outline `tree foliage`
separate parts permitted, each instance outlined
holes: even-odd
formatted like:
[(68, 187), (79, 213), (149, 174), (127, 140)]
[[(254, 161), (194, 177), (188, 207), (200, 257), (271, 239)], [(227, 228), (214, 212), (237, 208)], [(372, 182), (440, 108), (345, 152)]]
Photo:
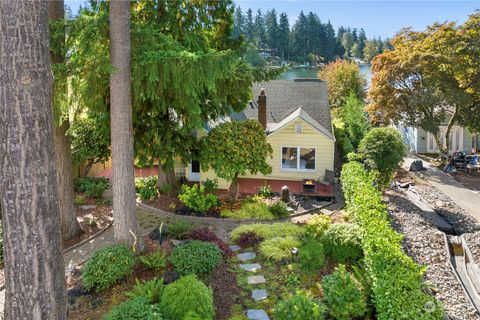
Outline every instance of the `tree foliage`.
[[(192, 132), (202, 127), (205, 122), (244, 108), (251, 97), (251, 87), (254, 82), (274, 78), (281, 70), (272, 71), (262, 68), (256, 69), (242, 59), (245, 49), (240, 39), (231, 38), (233, 6), (231, 1), (218, 1), (204, 0), (185, 3), (181, 1), (149, 1), (139, 0), (132, 2), (132, 69), (133, 119), (135, 154), (139, 165), (151, 165), (159, 159), (164, 169), (173, 169), (175, 157), (180, 157), (184, 162), (188, 161), (196, 140)], [(109, 48), (108, 33), (108, 7), (105, 1), (93, 1), (67, 24), (67, 45), (69, 56), (66, 66), (72, 80), (72, 102), (90, 112), (109, 110), (108, 78), (111, 70), (108, 52)]]
[[(480, 112), (479, 81), (480, 68), (474, 58), (479, 52), (478, 45), (480, 41), (480, 13), (475, 13), (462, 26), (451, 23), (434, 24), (421, 32), (415, 32), (409, 29), (405, 29), (398, 33), (392, 41), (394, 49), (376, 57), (373, 61), (372, 68), (372, 83), (369, 93), (369, 97), (372, 101), (368, 108), (370, 115), (374, 120), (382, 122), (401, 122), (407, 125), (419, 127), (434, 135), (437, 145), (442, 152), (446, 153), (451, 129), (455, 123), (472, 128), (478, 127), (478, 122), (474, 115)], [(443, 122), (447, 122), (447, 130), (444, 141), (441, 140), (439, 127)]]
[(383, 128), (375, 128), (369, 131), (360, 143), (358, 152), (368, 168), (379, 172), (378, 182), (379, 182), (383, 185), (388, 185), (393, 174), (399, 167), (406, 153), (406, 148), (398, 131), (393, 128), (381, 127)]
[(271, 145), (267, 142), (265, 132), (262, 126), (255, 120), (248, 120), (243, 122), (228, 122), (217, 126), (201, 141), (201, 148), (200, 161), (203, 170), (213, 169), (218, 177), (232, 182), (232, 191), (235, 198), (238, 196), (238, 182), (237, 178), (242, 175), (261, 173), (265, 175), (271, 173), (271, 169), (266, 160), (273, 152)]
[(346, 60), (337, 60), (325, 66), (318, 74), (319, 78), (327, 82), (329, 97), (329, 103), (334, 112), (340, 112), (339, 109), (346, 104), (346, 101), (352, 92), (357, 99), (363, 100), (365, 93), (366, 80), (360, 72), (359, 67), (353, 62)]

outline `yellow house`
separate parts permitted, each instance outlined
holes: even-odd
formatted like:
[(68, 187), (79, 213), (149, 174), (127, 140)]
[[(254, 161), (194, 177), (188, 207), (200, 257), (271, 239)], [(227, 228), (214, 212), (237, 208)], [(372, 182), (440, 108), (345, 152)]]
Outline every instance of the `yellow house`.
[[(251, 175), (243, 177), (240, 182), (241, 192), (256, 191), (247, 189), (253, 185), (252, 181), (265, 184), (270, 184), (275, 192), (282, 185), (287, 185), (296, 192), (300, 192), (298, 181), (302, 186), (306, 178), (316, 182), (317, 190), (321, 189), (327, 171), (332, 173), (334, 169), (334, 160), (335, 140), (332, 130), (331, 118), (326, 83), (317, 79), (297, 79), (293, 80), (276, 80), (255, 85), (253, 89), (253, 95), (258, 97), (256, 103), (252, 101), (242, 112), (233, 114), (224, 119), (220, 119), (215, 123), (206, 124), (204, 129), (197, 132), (199, 137), (206, 135), (216, 124), (227, 121), (240, 121), (248, 119), (256, 119), (264, 126), (268, 141), (271, 145), (273, 150), (273, 157), (268, 160), (273, 172), (267, 176), (261, 175)], [(216, 178), (215, 173), (211, 170), (202, 173), (198, 161), (194, 160), (185, 169), (185, 176), (190, 181), (203, 181)], [(220, 188), (225, 189), (229, 188), (229, 183), (218, 178)], [(245, 186), (242, 191), (242, 181)]]

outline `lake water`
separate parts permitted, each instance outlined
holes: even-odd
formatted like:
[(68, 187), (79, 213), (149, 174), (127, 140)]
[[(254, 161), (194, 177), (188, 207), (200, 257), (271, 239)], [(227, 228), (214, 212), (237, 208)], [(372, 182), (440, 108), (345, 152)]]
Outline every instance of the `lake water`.
[[(278, 79), (291, 80), (297, 78), (317, 78), (317, 76), (319, 69), (303, 68), (298, 68), (294, 69), (290, 69), (280, 75)], [(360, 65), (359, 67), (361, 72), (365, 77), (367, 80), (367, 84), (370, 84), (371, 78), (371, 66), (369, 65)]]

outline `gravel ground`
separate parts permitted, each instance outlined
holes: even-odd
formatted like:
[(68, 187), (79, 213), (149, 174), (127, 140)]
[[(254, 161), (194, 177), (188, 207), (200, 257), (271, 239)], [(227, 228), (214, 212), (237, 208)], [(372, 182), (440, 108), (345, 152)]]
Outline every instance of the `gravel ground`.
[[(434, 208), (437, 213), (452, 224), (458, 234), (468, 233), (480, 231), (480, 223), (474, 218), (444, 194), (434, 187), (423, 184), (416, 184), (414, 187), (420, 196), (430, 204)], [(467, 190), (466, 192), (471, 192)]]
[(476, 232), (472, 233), (467, 233), (463, 234), (464, 237), (466, 241), (476, 263), (480, 266), (480, 232)]
[(445, 248), (443, 233), (437, 229), (428, 216), (409, 201), (401, 191), (393, 190), (388, 190), (385, 194), (388, 205), (389, 212), (392, 217), (392, 224), (394, 228), (405, 236), (403, 244), (406, 251), (416, 261), (427, 266), (425, 276), (425, 280), (433, 286), (432, 291), (436, 298), (444, 304), (445, 312), (451, 319), (466, 320), (480, 319), (480, 316), (469, 302), (455, 276), (448, 261), (449, 258)]

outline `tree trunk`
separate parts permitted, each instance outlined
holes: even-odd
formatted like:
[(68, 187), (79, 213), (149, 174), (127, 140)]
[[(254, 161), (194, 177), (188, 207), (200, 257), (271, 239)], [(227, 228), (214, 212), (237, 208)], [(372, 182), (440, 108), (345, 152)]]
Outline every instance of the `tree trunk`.
[(158, 181), (157, 186), (159, 189), (162, 185), (167, 184), (171, 185), (172, 187), (176, 187), (176, 180), (175, 173), (174, 169), (166, 169), (162, 164), (158, 164)]
[(94, 163), (92, 163), (94, 162), (90, 160), (88, 161), (87, 162), (84, 168), (84, 170), (82, 176), (84, 177), (88, 177), (90, 171)]
[(1, 204), (3, 215), (6, 293), (5, 298), (5, 320), (28, 319), (67, 319), (67, 306), (64, 267), (62, 253), (60, 214), (57, 196), (56, 168), (53, 142), (51, 90), (52, 80), (49, 57), (48, 3), (43, 1), (0, 1), (0, 138), (0, 176)]
[[(72, 238), (78, 235), (82, 231), (77, 220), (76, 211), (74, 204), (74, 197), (71, 154), (71, 145), (70, 138), (66, 135), (69, 128), (68, 114), (67, 117), (62, 117), (60, 108), (54, 108), (54, 118), (62, 119), (60, 124), (54, 120), (54, 133), (53, 137), (57, 168), (56, 176), (58, 188), (58, 197), (62, 227), (62, 237), (64, 241)], [(49, 19), (53, 20), (64, 19), (64, 0), (49, 1)], [(51, 53), (50, 58), (52, 63), (63, 63), (64, 57), (57, 54)], [(66, 90), (66, 86), (61, 84), (54, 87), (54, 90)], [(56, 81), (61, 81), (66, 83), (66, 79), (59, 79)]]
[(440, 132), (437, 134), (433, 134), (434, 139), (441, 154), (442, 155), (446, 157), (447, 157), (447, 153), (440, 138)]
[(238, 179), (238, 175), (235, 175), (235, 176), (232, 181), (231, 186), (230, 185), (232, 199), (236, 201), (238, 198), (240, 190)]
[(110, 1), (109, 5), (110, 11), (110, 49), (111, 63), (114, 69), (110, 77), (111, 123), (112, 167), (112, 176), (114, 231), (115, 242), (125, 244), (131, 248), (135, 245), (134, 249), (137, 253), (143, 250), (143, 241), (136, 218), (135, 198), (134, 175), (133, 133), (132, 116), (131, 85), (131, 46), (130, 23), (130, 1)]

